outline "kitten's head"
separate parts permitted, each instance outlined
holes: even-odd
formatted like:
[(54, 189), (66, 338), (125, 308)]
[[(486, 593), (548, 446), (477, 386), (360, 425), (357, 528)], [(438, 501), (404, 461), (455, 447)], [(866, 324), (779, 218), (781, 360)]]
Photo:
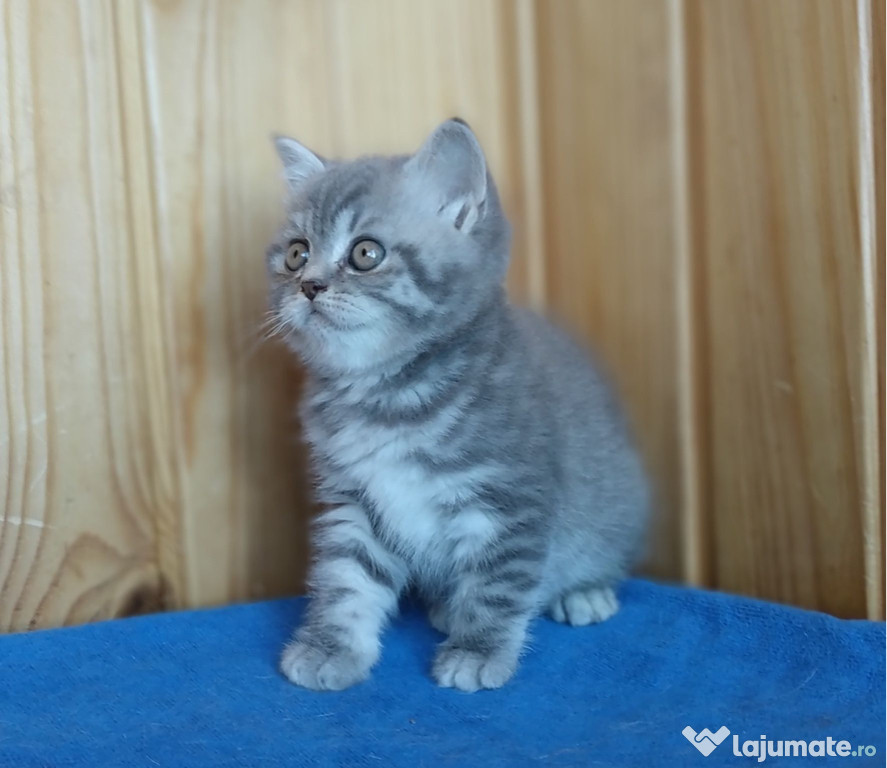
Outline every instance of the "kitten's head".
[(449, 120), (436, 129), (414, 156), (366, 157), (347, 162), (324, 160), (293, 139), (280, 137), (275, 140), (289, 189), (287, 220), (267, 252), (271, 310), (290, 343), (308, 364), (332, 373), (358, 373), (407, 359), (426, 344), (469, 322), (486, 303), (499, 297), (508, 259), (508, 228), (482, 151), (471, 129), (460, 120)]

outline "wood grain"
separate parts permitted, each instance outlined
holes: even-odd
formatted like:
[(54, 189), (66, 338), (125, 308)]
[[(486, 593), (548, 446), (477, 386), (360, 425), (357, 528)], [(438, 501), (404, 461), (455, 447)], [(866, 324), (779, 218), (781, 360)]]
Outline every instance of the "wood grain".
[(287, 131), (327, 156), (412, 151), (441, 119), (459, 114), (479, 133), (514, 227), (511, 295), (559, 318), (596, 348), (626, 400), (660, 503), (646, 572), (852, 616), (884, 616), (884, 5), (876, 0), (342, 0), (78, 0), (5, 0), (0, 12), (0, 631), (59, 625), (177, 606), (215, 604), (299, 591), (308, 558), (305, 524), (313, 509), (294, 410), (302, 376), (286, 349), (258, 340), (265, 307), (264, 247), (282, 216), (282, 186), (269, 134)]
[[(3, 627), (47, 626), (143, 608), (218, 603), (295, 591), (300, 587), (307, 558), (305, 527), (310, 495), (294, 412), (300, 377), (286, 350), (256, 343), (265, 308), (263, 249), (282, 213), (279, 174), (269, 140), (271, 131), (289, 131), (327, 155), (413, 150), (437, 122), (456, 113), (470, 121), (485, 144), (506, 204), (516, 220), (516, 259), (509, 282), (516, 296), (528, 293), (523, 214), (538, 202), (522, 188), (523, 154), (535, 150), (517, 124), (527, 108), (511, 74), (534, 60), (514, 42), (518, 18), (509, 2), (412, 3), (407, 0), (371, 2), (82, 2), (50, 15), (39, 2), (4, 5), (3, 134), (3, 187), (3, 410), (4, 511), (0, 558)], [(57, 272), (51, 254), (65, 254), (64, 275)]]
[(869, 590), (869, 617), (883, 620), (885, 616), (885, 595), (887, 591), (885, 568), (887, 564), (887, 524), (885, 517), (885, 504), (887, 500), (887, 489), (885, 485), (885, 470), (887, 466), (887, 448), (885, 444), (885, 404), (887, 397), (885, 386), (885, 318), (887, 311), (885, 300), (887, 253), (887, 239), (885, 235), (885, 216), (887, 205), (885, 198), (885, 103), (885, 89), (887, 85), (885, 74), (885, 3), (873, 0), (870, 5), (872, 14), (871, 30), (872, 40), (871, 90), (872, 96), (872, 137), (874, 154), (875, 232), (874, 257), (876, 295), (875, 300), (878, 381), (877, 400), (879, 411), (878, 445), (880, 449), (879, 474), (879, 504), (874, 511), (880, 524), (880, 572), (877, 576), (879, 589)]
[(688, 3), (689, 89), (693, 106), (694, 190), (692, 210), (705, 306), (695, 323), (703, 330), (707, 395), (707, 502), (713, 533), (715, 586), (849, 616), (866, 615), (865, 542), (866, 453), (877, 449), (870, 423), (865, 359), (864, 280), (859, 224), (857, 33), (854, 4), (835, 0), (783, 0), (776, 2), (695, 1)]
[(151, 310), (145, 305), (155, 254), (133, 242), (135, 183), (126, 150), (111, 3), (70, 4), (11, 2), (2, 5), (0, 36), (5, 45), (0, 64), (0, 196), (0, 276), (2, 359), (0, 445), (2, 517), (0, 521), (0, 630), (15, 630), (104, 618), (163, 604), (163, 584), (156, 561), (155, 517), (167, 500), (158, 494), (158, 480), (171, 470), (171, 459), (163, 441), (161, 404), (145, 404), (158, 373)]
[(658, 501), (647, 572), (676, 579), (682, 575), (680, 512), (683, 504), (680, 479), (682, 474), (677, 401), (676, 246), (671, 98), (669, 75), (670, 40), (667, 5), (634, 0), (619, 3), (581, 0), (537, 3), (544, 216), (546, 226), (547, 306), (582, 337), (592, 342), (626, 399), (645, 458), (653, 475)]

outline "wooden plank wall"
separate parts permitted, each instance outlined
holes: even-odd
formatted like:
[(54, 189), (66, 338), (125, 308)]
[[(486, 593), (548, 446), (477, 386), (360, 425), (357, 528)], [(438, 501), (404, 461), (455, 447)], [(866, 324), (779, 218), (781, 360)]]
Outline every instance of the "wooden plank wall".
[(263, 248), (280, 217), (281, 188), (268, 134), (287, 130), (326, 155), (412, 150), (441, 118), (459, 114), (473, 125), (485, 146), (515, 226), (515, 256), (508, 284), (515, 297), (557, 317), (593, 344), (623, 392), (657, 491), (659, 509), (646, 568), (647, 573), (853, 616), (883, 616), (884, 492), (884, 11), (877, 0), (376, 0), (82, 1), (0, 0), (0, 516), (0, 631), (53, 626), (177, 606), (214, 604), (298, 591), (307, 558), (305, 523), (312, 509), (292, 410), (300, 373), (281, 348), (257, 339), (264, 310)]
[(721, 587), (856, 617), (883, 605), (881, 552), (867, 551), (877, 545), (879, 510), (875, 341), (866, 291), (875, 278), (863, 238), (864, 198), (871, 193), (861, 175), (860, 39), (855, 3), (796, 0), (747, 3), (692, 1), (687, 8), (692, 134), (692, 223), (701, 302), (695, 326), (707, 405), (702, 434), (708, 507), (711, 511), (711, 577)]
[(647, 566), (652, 573), (669, 579), (682, 576), (681, 485), (682, 464), (677, 403), (678, 377), (676, 213), (669, 61), (669, 6), (637, 0), (601, 3), (569, 0), (537, 5), (544, 220), (546, 224), (546, 305), (550, 313), (583, 337), (590, 339), (629, 403), (635, 429), (656, 482), (658, 507)]

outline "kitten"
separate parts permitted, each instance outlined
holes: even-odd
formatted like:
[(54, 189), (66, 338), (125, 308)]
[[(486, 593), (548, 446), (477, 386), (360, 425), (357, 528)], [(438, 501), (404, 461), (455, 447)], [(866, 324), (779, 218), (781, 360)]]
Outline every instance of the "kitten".
[(464, 121), (443, 122), (412, 157), (365, 157), (349, 162), (328, 162), (289, 137), (275, 140), (290, 191), (287, 221), (267, 255), (272, 313), (309, 373), (301, 413), (306, 438), (312, 449), (319, 499), (328, 508), (313, 524), (314, 560), (309, 579), (311, 599), (303, 625), (282, 654), (282, 671), (292, 682), (313, 689), (342, 689), (364, 680), (380, 655), (380, 634), (407, 586), (416, 588), (429, 606), (429, 619), (447, 638), (437, 651), (432, 674), (439, 684), (467, 691), (501, 686), (514, 674), (530, 620), (544, 610), (559, 621), (581, 626), (609, 618), (618, 608), (614, 587), (633, 560), (642, 537), (648, 506), (647, 483), (612, 392), (576, 345), (544, 320), (509, 305), (502, 287), (509, 255), (509, 229), (479, 143)]

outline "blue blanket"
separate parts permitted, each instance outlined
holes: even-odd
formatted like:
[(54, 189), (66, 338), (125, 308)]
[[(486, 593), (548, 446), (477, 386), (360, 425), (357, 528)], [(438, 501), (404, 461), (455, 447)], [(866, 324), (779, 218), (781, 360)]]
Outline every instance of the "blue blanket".
[[(281, 600), (219, 609), (147, 616), (66, 629), (0, 637), (0, 767), (75, 766), (368, 766), (374, 768), (459, 766), (701, 766), (754, 764), (761, 748), (800, 755), (801, 745), (812, 753), (861, 752), (852, 765), (885, 764), (885, 630), (881, 623), (838, 620), (829, 616), (718, 594), (632, 581), (621, 588), (622, 610), (612, 619), (595, 627), (571, 628), (542, 618), (532, 624), (532, 641), (515, 678), (504, 689), (468, 694), (436, 687), (427, 675), (438, 635), (418, 611), (409, 607), (387, 632), (382, 660), (367, 683), (341, 693), (315, 693), (292, 686), (277, 673), (278, 654), (304, 607), (303, 600)], [(766, 757), (780, 765), (809, 765), (810, 757)], [(825, 756), (812, 764), (846, 762), (847, 758)]]

